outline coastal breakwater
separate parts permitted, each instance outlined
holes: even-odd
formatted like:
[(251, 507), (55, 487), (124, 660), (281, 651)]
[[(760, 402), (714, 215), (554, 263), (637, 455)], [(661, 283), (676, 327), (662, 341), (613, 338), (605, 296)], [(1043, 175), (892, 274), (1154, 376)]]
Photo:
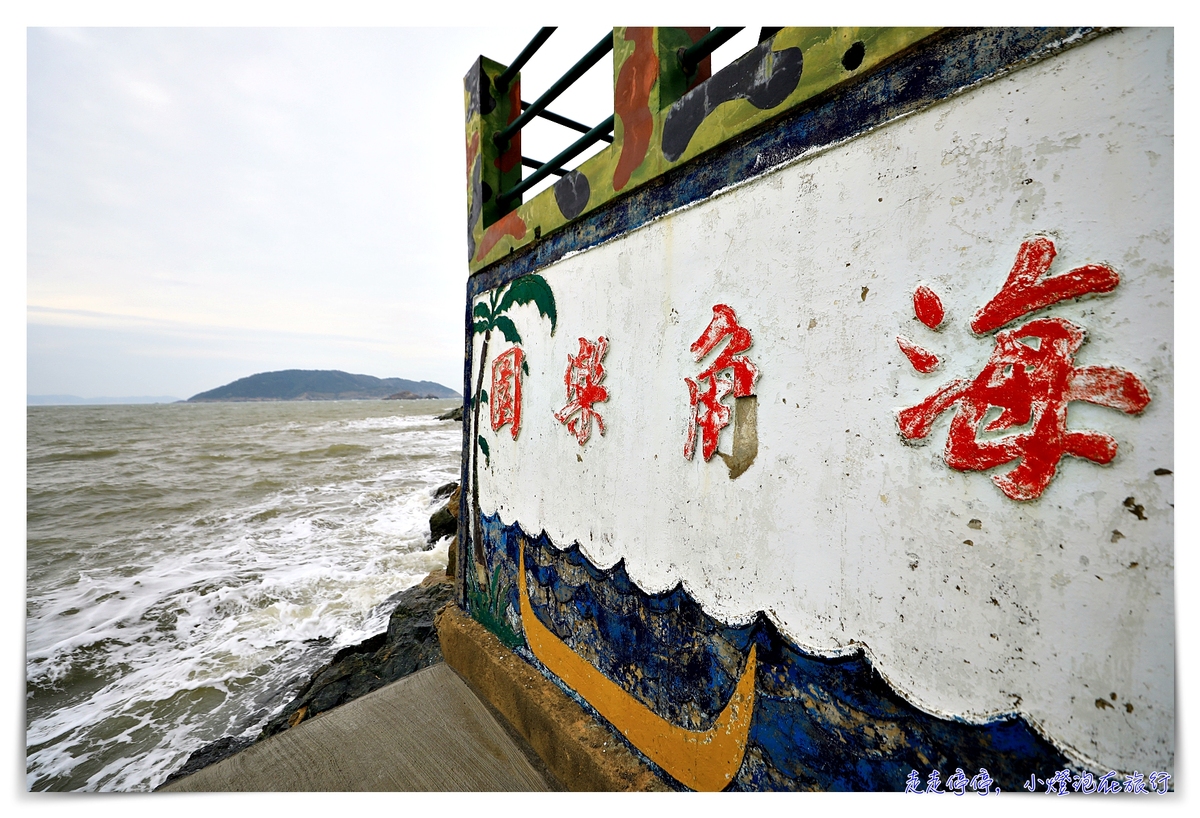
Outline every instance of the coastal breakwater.
[(257, 736), (226, 736), (197, 750), (160, 785), (159, 789), (244, 750), (253, 745), (440, 661), (442, 657), (434, 623), (434, 615), (452, 598), (452, 580), (447, 574), (432, 573), (420, 584), (397, 594), (383, 603), (383, 607), (394, 607), (388, 619), (387, 630), (357, 644), (342, 649), (325, 665), (314, 672), (298, 692), (263, 728)]
[(1016, 29), (778, 29), (721, 73), (689, 76), (674, 55), (701, 30), (614, 28), (614, 141), (545, 192), (501, 212), (512, 159), (492, 138), (516, 118), (519, 75), (497, 94), (506, 67), (482, 57), (466, 77), (469, 260), (457, 605), (530, 667), (570, 693), (671, 788), (937, 791), (946, 782), (982, 793), (1063, 786), (1090, 793), (1153, 776), (1156, 790), (1169, 789), (1174, 767), (1172, 33), (1168, 30)]
[[(275, 713), (256, 736), (225, 736), (198, 749), (156, 789), (162, 789), (174, 782), (244, 750), (253, 745), (442, 660), (441, 650), (434, 624), (434, 615), (452, 599), (454, 564), (452, 555), (445, 571), (432, 572), (418, 584), (394, 594), (377, 607), (388, 612), (386, 630), (340, 650), (328, 662), (311, 674), (291, 699)], [(445, 537), (443, 519), (457, 513), (458, 485), (452, 483), (437, 490), (434, 498), (449, 498), (430, 519), (430, 544)]]

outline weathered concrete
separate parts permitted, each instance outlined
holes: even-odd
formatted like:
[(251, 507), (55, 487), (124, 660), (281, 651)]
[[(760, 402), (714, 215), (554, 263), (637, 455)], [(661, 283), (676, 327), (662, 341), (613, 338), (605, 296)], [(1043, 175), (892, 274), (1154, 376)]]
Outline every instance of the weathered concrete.
[(607, 729), (598, 723), (574, 700), (505, 647), (497, 638), (452, 604), (441, 610), (435, 620), (445, 662), (461, 674), (480, 695), (485, 698), (534, 749), (553, 775), (569, 789), (576, 791), (663, 791), (668, 789), (655, 774)]
[(557, 788), (555, 783), (536, 768), (520, 745), (455, 672), (445, 664), (436, 664), (288, 730), (162, 789), (166, 792), (303, 791), (546, 791)]

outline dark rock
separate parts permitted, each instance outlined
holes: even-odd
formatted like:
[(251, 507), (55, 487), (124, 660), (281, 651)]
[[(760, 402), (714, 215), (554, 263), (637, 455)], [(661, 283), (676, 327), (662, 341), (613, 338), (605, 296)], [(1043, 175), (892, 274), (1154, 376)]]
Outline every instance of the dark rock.
[(384, 400), (414, 400), (437, 399), (438, 396), (431, 394), (419, 394), (405, 390), (387, 396)]
[(461, 422), (463, 419), (463, 406), (458, 406), (444, 414), (437, 416), (436, 419), (441, 420), (452, 420)]
[(434, 493), (434, 499), (441, 499), (449, 496), (454, 493), (455, 490), (459, 488), (459, 484), (456, 482), (450, 482), (439, 487)]
[(226, 758), (238, 752), (255, 743), (256, 739), (252, 737), (223, 737), (202, 747), (191, 754), (183, 766), (172, 773), (157, 789), (164, 787), (172, 782)]
[(355, 645), (344, 648), (338, 651), (331, 661), (331, 664), (336, 664), (349, 657), (356, 654), (367, 653), (374, 653), (384, 646), (386, 639), (386, 632), (369, 638)]
[(455, 485), (454, 491), (450, 494), (448, 502), (430, 517), (430, 537), (429, 541), (431, 545), (444, 537), (456, 535), (458, 528), (458, 521), (461, 490)]
[(457, 556), (457, 544), (458, 540), (456, 536), (451, 542), (448, 549), (448, 560), (446, 572), (447, 577), (453, 578), (456, 574)]

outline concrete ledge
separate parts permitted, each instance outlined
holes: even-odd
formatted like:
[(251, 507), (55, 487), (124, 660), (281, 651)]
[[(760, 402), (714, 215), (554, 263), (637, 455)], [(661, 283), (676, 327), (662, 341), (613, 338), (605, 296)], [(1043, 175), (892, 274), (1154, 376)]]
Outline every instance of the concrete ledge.
[(669, 791), (668, 787), (606, 727), (600, 724), (564, 692), (503, 645), (495, 636), (451, 603), (436, 615), (435, 622), (445, 663), (455, 670), (525, 739), (563, 786), (573, 791)]
[(439, 662), (255, 744), (234, 755), (163, 787), (161, 792), (256, 792), (307, 791), (312, 792), (381, 791), (545, 791), (553, 788), (503, 726), (453, 670)]

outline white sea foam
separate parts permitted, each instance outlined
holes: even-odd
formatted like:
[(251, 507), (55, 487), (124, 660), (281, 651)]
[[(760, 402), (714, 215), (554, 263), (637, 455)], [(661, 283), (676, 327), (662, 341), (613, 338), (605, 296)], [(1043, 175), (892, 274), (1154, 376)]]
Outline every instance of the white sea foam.
[[(30, 467), (31, 512), (27, 606), (27, 783), (34, 789), (148, 790), (160, 783), (191, 751), (226, 734), (254, 735), (304, 678), (338, 649), (385, 629), (388, 612), (380, 603), (446, 564), (448, 539), (425, 551), (434, 489), (459, 477), (460, 426), (428, 417), (440, 404), (420, 406), (425, 415), (403, 415), (414, 405), (366, 403), (214, 405), (199, 407), (113, 407), (103, 435), (95, 422), (72, 427), (71, 406), (30, 412), (29, 436)], [(117, 448), (120, 454), (89, 462), (87, 470), (53, 454), (84, 449)], [(137, 433), (138, 453), (110, 443), (107, 434), (127, 439)], [(96, 485), (130, 487), (123, 494), (96, 494)], [(54, 509), (68, 507), (89, 512), (75, 519)]]

